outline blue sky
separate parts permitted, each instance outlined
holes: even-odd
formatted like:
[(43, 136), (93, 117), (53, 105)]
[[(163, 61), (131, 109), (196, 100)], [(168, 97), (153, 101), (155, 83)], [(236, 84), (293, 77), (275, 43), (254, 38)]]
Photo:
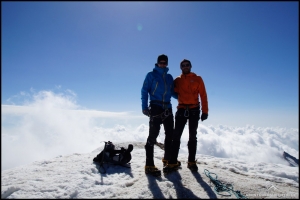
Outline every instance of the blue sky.
[[(153, 69), (157, 56), (163, 53), (169, 56), (169, 72), (174, 78), (182, 74), (178, 64), (185, 58), (191, 60), (192, 70), (203, 78), (207, 89), (209, 108), (209, 118), (203, 124), (223, 124), (237, 126), (243, 126), (247, 124), (258, 126), (276, 126), (297, 128), (299, 117), (299, 2), (183, 2), (22, 2), (9, 2), (1, 2), (1, 17), (2, 21), (1, 34), (1, 105), (24, 105), (29, 101), (34, 101), (30, 94), (46, 91), (51, 91), (57, 94), (68, 91), (74, 94), (76, 103), (79, 107), (90, 110), (117, 112), (129, 112), (133, 115), (141, 115), (141, 88), (146, 74)], [(172, 99), (173, 109), (176, 110), (177, 100)], [(143, 117), (140, 122), (148, 124), (148, 119)]]

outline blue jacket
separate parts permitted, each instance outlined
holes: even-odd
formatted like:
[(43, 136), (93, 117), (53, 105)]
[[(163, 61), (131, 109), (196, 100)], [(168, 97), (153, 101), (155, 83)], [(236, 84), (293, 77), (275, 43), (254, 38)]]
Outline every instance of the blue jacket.
[[(164, 68), (162, 68), (158, 67), (156, 63), (153, 71), (147, 73), (141, 90), (142, 110), (148, 109), (148, 95), (150, 95), (150, 101), (154, 100), (156, 101), (160, 101), (164, 103), (170, 103), (166, 106), (169, 108), (172, 108), (171, 99), (171, 97), (178, 99), (178, 95), (174, 91), (174, 86), (173, 79), (172, 75), (167, 73), (169, 69), (168, 67)], [(162, 104), (161, 103), (153, 103), (162, 106)]]

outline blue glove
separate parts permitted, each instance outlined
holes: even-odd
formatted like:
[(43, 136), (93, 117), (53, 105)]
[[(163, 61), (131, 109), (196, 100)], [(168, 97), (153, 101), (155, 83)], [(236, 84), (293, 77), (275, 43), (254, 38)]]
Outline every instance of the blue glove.
[(142, 111), (144, 115), (149, 116), (150, 114), (148, 109), (146, 109)]
[(208, 118), (208, 114), (206, 113), (202, 113), (201, 117), (201, 121), (203, 121), (207, 119)]

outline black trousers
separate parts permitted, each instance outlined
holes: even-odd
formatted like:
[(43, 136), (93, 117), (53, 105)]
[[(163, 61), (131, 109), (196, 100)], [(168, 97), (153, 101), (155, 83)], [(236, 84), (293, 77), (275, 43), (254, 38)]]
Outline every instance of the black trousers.
[(187, 111), (186, 109), (181, 108), (177, 110), (175, 117), (175, 128), (174, 132), (172, 145), (171, 150), (172, 152), (171, 159), (169, 163), (173, 164), (177, 163), (177, 160), (180, 147), (180, 140), (187, 121), (188, 120), (189, 121), (188, 125), (189, 131), (188, 152), (189, 152), (188, 159), (189, 162), (194, 162), (195, 160), (196, 153), (197, 149), (197, 132), (198, 124), (200, 117), (200, 107), (195, 107), (197, 108), (192, 108)]
[(164, 149), (165, 150), (164, 155), (164, 159), (169, 160), (170, 160), (171, 155), (170, 154), (171, 149), (173, 132), (174, 128), (174, 121), (173, 117), (172, 108), (167, 109), (167, 110), (162, 108), (161, 106), (153, 104), (150, 104), (151, 110), (150, 109), (149, 130), (149, 135), (145, 146), (146, 154), (146, 166), (154, 166), (154, 145), (159, 134), (161, 126), (161, 124), (163, 124), (165, 132)]

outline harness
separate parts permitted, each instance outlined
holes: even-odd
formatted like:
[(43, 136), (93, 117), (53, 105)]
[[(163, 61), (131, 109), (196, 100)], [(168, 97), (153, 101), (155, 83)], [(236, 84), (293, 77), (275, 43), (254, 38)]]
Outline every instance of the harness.
[(185, 117), (189, 117), (189, 110), (191, 106), (199, 106), (199, 102), (198, 104), (180, 104), (177, 106), (184, 106), (185, 107), (184, 116)]
[[(155, 100), (151, 100), (150, 102), (150, 106), (152, 103), (155, 104), (157, 103), (161, 104), (164, 110), (163, 112), (157, 115), (151, 116), (150, 114), (150, 119), (153, 120), (153, 118), (161, 118), (163, 122), (170, 114), (169, 111), (168, 106), (170, 103), (171, 102), (166, 102)], [(150, 107), (151, 109), (151, 106)]]

